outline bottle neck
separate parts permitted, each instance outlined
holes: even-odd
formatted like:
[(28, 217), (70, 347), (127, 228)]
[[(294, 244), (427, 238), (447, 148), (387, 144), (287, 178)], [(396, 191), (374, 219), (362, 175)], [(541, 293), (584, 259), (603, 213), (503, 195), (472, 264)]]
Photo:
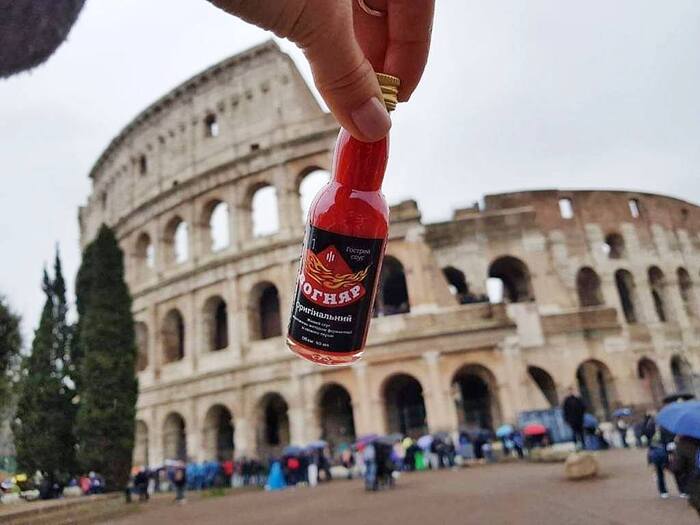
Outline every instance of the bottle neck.
[(379, 191), (382, 184), (388, 160), (389, 142), (388, 136), (374, 143), (362, 142), (352, 137), (345, 129), (341, 129), (336, 145), (334, 157), (333, 180), (352, 189), (362, 191)]

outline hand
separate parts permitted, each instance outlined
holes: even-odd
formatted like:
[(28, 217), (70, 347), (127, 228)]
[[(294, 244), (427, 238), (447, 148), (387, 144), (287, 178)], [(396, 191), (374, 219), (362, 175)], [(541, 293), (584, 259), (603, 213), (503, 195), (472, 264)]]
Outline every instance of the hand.
[(375, 76), (375, 71), (397, 76), (401, 79), (399, 101), (407, 101), (419, 82), (426, 64), (430, 42), (434, 5), (434, 0), (366, 0), (368, 7), (387, 13), (382, 17), (375, 17), (363, 12), (356, 0), (209, 0), (214, 4), (232, 14), (290, 40), (301, 48), (309, 61), (317, 88), (340, 124), (359, 140), (374, 141), (384, 138), (391, 126), (391, 120), (383, 104), (379, 86)]

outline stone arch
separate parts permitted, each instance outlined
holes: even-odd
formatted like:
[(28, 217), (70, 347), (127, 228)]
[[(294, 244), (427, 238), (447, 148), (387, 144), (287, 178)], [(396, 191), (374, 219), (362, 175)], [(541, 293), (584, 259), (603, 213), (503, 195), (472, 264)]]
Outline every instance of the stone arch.
[(228, 314), (227, 303), (221, 296), (217, 295), (211, 297), (204, 303), (203, 314), (205, 326), (206, 343), (208, 351), (216, 351), (226, 349), (229, 345)]
[(380, 280), (375, 301), (375, 308), (374, 315), (386, 316), (410, 312), (410, 303), (406, 278), (403, 264), (395, 256), (387, 255), (383, 262), (380, 276)]
[(269, 392), (263, 396), (258, 404), (257, 417), (258, 422), (257, 427), (257, 446), (258, 456), (262, 459), (272, 456), (279, 455), (284, 447), (290, 444), (290, 437), (289, 408), (288, 404), (282, 395), (276, 392)]
[(234, 453), (234, 430), (233, 418), (230, 410), (222, 404), (215, 404), (209, 408), (203, 420), (202, 439), (202, 444), (207, 460), (223, 461), (233, 459)]
[(556, 385), (551, 375), (543, 369), (535, 366), (528, 366), (527, 371), (529, 376), (536, 385), (551, 407), (554, 408), (559, 405), (559, 400)]
[(651, 291), (654, 306), (657, 318), (660, 322), (666, 322), (669, 318), (670, 311), (668, 298), (667, 297), (667, 287), (665, 277), (663, 272), (658, 266), (651, 266), (648, 270), (648, 280)]
[(427, 417), (422, 385), (414, 376), (404, 373), (399, 373), (389, 376), (384, 382), (382, 388), (382, 396), (385, 408), (386, 428), (389, 433), (399, 433), (415, 438), (428, 432)]
[(185, 326), (184, 319), (181, 312), (176, 308), (169, 310), (164, 319), (162, 327), (163, 355), (163, 359), (165, 363), (175, 362), (183, 359), (185, 355)]
[(621, 234), (613, 232), (606, 235), (603, 247), (603, 249), (610, 259), (619, 259), (624, 258), (626, 254), (625, 241)]
[(142, 420), (136, 420), (135, 425), (135, 431), (133, 455), (133, 464), (137, 466), (149, 467), (149, 452), (148, 445), (149, 433), (147, 424)]
[(136, 369), (139, 372), (144, 370), (148, 367), (149, 351), (149, 342), (148, 325), (143, 322), (136, 322), (134, 326), (137, 350)]
[(580, 364), (576, 372), (576, 377), (581, 395), (589, 411), (601, 419), (609, 419), (612, 411), (617, 406), (617, 395), (612, 375), (608, 367), (603, 362), (593, 359), (589, 359)]
[(134, 252), (137, 278), (142, 279), (148, 276), (155, 267), (155, 249), (149, 234), (145, 232), (139, 234), (136, 242)]
[(465, 364), (456, 371), (452, 378), (452, 383), (455, 394), (455, 401), (457, 405), (458, 420), (461, 428), (482, 428), (492, 430), (502, 421), (500, 405), (498, 398), (498, 385), (494, 374), (485, 366), (477, 364)]
[(170, 412), (165, 419), (163, 426), (163, 449), (164, 459), (187, 461), (187, 443), (186, 436), (187, 432), (185, 420), (178, 412)]
[(204, 206), (201, 224), (204, 226), (203, 231), (203, 236), (204, 246), (207, 252), (214, 253), (224, 250), (230, 246), (230, 211), (227, 203), (218, 199), (213, 199)]
[(579, 301), (579, 306), (584, 307), (599, 306), (604, 304), (601, 289), (601, 281), (597, 273), (591, 267), (583, 267), (578, 271), (576, 281), (577, 290)]
[(680, 295), (687, 314), (690, 317), (696, 317), (698, 313), (697, 301), (695, 295), (693, 282), (688, 271), (683, 267), (679, 267), (676, 271)]
[(678, 354), (674, 354), (671, 358), (670, 365), (672, 376), (676, 390), (680, 393), (694, 393), (694, 379), (692, 367), (688, 361), (682, 356)]
[(634, 278), (628, 270), (622, 269), (618, 269), (615, 273), (615, 282), (623, 312), (626, 322), (630, 324), (635, 324), (638, 320), (639, 303)]
[(658, 367), (654, 361), (647, 357), (642, 357), (637, 364), (637, 374), (643, 388), (642, 389), (649, 405), (658, 407), (662, 405), (665, 395), (665, 390), (661, 376)]
[(187, 261), (189, 257), (189, 228), (186, 222), (179, 216), (175, 216), (169, 220), (166, 226), (163, 238), (164, 240), (164, 249), (166, 262), (171, 265), (177, 264), (181, 264)]
[(302, 220), (305, 220), (307, 216), (314, 198), (320, 189), (328, 183), (330, 179), (330, 172), (322, 168), (315, 166), (303, 169), (298, 178), (297, 188), (301, 208)]
[(456, 299), (459, 304), (467, 304), (483, 302), (487, 302), (489, 298), (485, 295), (476, 295), (471, 292), (468, 282), (464, 273), (458, 269), (452, 266), (448, 266), (442, 269), (443, 275), (448, 283), (449, 289), (452, 294)]
[(350, 394), (345, 387), (337, 383), (329, 383), (322, 386), (317, 393), (317, 416), (321, 433), (320, 438), (328, 442), (332, 451), (341, 444), (352, 444), (356, 437), (355, 433), (354, 416), (352, 401)]
[(503, 282), (504, 298), (512, 303), (534, 301), (535, 298), (531, 282), (531, 276), (527, 265), (521, 260), (512, 256), (502, 256), (493, 261), (489, 268), (488, 274), (489, 278), (499, 279)]
[(260, 340), (280, 336), (282, 332), (280, 310), (280, 301), (278, 289), (274, 284), (268, 281), (264, 281), (257, 284), (252, 288), (249, 301), (249, 321), (251, 340)]
[(279, 215), (277, 190), (274, 185), (267, 183), (261, 183), (253, 188), (251, 192), (250, 201), (252, 237), (261, 237), (276, 234), (279, 230)]

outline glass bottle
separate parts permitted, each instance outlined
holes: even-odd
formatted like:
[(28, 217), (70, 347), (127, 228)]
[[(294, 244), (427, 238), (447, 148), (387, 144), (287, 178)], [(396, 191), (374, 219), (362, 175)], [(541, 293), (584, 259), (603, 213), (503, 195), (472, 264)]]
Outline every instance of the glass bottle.
[[(310, 207), (286, 342), (290, 349), (304, 359), (326, 366), (348, 365), (358, 360), (363, 353), (370, 322), (388, 234), (389, 210), (381, 189), (388, 159), (389, 137), (370, 143), (365, 143), (354, 138), (342, 128), (336, 143), (331, 180), (317, 194)], [(384, 74), (377, 74), (386, 106), (389, 112), (396, 107), (400, 79)]]

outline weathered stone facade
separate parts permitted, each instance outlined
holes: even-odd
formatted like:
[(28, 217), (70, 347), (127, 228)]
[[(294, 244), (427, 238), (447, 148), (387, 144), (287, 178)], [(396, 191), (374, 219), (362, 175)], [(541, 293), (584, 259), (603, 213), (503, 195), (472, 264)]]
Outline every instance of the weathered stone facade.
[[(136, 463), (155, 463), (178, 456), (200, 460), (231, 455), (265, 455), (288, 443), (303, 443), (322, 437), (336, 443), (369, 432), (453, 430), (462, 425), (494, 426), (514, 419), (519, 411), (557, 404), (568, 386), (581, 388), (593, 411), (604, 417), (621, 404), (645, 407), (658, 403), (665, 392), (694, 388), (693, 370), (700, 370), (700, 208), (677, 199), (633, 192), (545, 190), (486, 196), (485, 206), (455, 211), (452, 221), (424, 225), (415, 201), (392, 207), (392, 225), (382, 283), (364, 360), (350, 368), (326, 369), (301, 361), (285, 348), (283, 324), (290, 308), (303, 229), (299, 184), (309, 172), (330, 167), (337, 125), (318, 105), (292, 61), (271, 42), (219, 63), (176, 88), (143, 112), (110, 145), (91, 171), (94, 192), (79, 214), (83, 243), (90, 241), (103, 221), (115, 228), (126, 256), (127, 276), (133, 297), (139, 344), (139, 385)], [(272, 186), (277, 196), (278, 231), (254, 236), (253, 201), (259, 189)], [(223, 213), (228, 233), (224, 247), (213, 244), (212, 214)], [(493, 304), (485, 299), (489, 276), (492, 296), (503, 283), (504, 301)]]

